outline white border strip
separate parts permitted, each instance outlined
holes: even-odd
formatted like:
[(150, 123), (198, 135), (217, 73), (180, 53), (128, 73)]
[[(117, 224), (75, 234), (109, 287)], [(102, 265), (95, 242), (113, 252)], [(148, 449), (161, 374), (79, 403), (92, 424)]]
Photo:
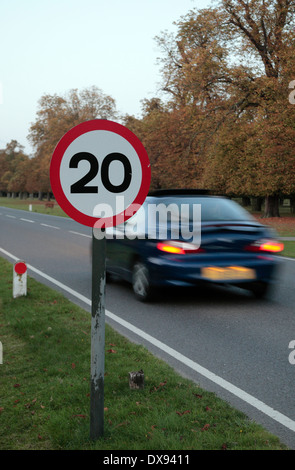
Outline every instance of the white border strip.
[[(148, 334), (133, 325), (107, 310), (105, 312), (106, 316), (155, 346), (183, 364), (221, 387), (266, 415), (292, 431), (295, 432), (295, 422), (286, 416), (267, 405), (246, 392), (218, 376), (202, 366)], [(36, 273), (88, 305), (91, 305), (91, 300), (82, 295), (48, 275), (28, 264), (27, 263), (27, 268)], [(13, 259), (14, 260), (18, 260), (18, 258), (0, 247), (0, 252)]]

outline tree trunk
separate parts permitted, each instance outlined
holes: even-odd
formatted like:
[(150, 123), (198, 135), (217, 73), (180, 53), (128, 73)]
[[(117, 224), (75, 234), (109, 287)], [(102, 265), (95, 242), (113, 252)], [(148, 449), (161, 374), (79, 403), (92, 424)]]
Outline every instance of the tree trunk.
[(251, 199), (251, 203), (252, 211), (259, 212), (261, 211), (262, 206), (263, 198), (259, 197), (254, 197), (252, 198)]
[(290, 210), (291, 214), (295, 214), (295, 195), (291, 195), (290, 198)]
[(280, 217), (279, 210), (279, 198), (277, 195), (273, 195), (271, 196), (266, 196), (265, 201), (265, 205), (264, 216), (265, 218), (274, 217)]
[(247, 196), (243, 196), (242, 199), (242, 206), (245, 207), (249, 206), (250, 204), (250, 198)]

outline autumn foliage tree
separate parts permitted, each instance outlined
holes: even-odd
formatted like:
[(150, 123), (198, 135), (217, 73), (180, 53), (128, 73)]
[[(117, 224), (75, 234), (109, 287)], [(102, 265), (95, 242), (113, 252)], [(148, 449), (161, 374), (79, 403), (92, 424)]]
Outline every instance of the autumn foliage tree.
[[(139, 119), (129, 115), (124, 117), (124, 124), (138, 136), (146, 148), (151, 162), (152, 176), (151, 188), (188, 187), (209, 188), (227, 195), (265, 199), (265, 216), (279, 216), (279, 198), (288, 196), (295, 201), (295, 105), (289, 101), (289, 85), (295, 78), (295, 0), (217, 0), (215, 7), (190, 11), (176, 22), (177, 33), (162, 33), (156, 39), (161, 55), (159, 62), (161, 69), (161, 96), (142, 100), (142, 115)], [(34, 157), (27, 162), (19, 157), (21, 171), (18, 175), (20, 187), (24, 187), (22, 175), (26, 174), (26, 191), (50, 192), (49, 169), (51, 156), (58, 141), (70, 128), (83, 121), (98, 118), (116, 119), (115, 102), (111, 97), (104, 95), (100, 89), (93, 87), (82, 91), (72, 90), (64, 96), (54, 95), (44, 95), (40, 100), (36, 120), (30, 128), (29, 138), (34, 148)], [(0, 152), (0, 162), (3, 169), (0, 181), (3, 188), (16, 188), (6, 149)]]
[(65, 96), (53, 95), (45, 95), (40, 99), (39, 104), (36, 121), (31, 125), (29, 133), (29, 139), (34, 149), (34, 157), (32, 160), (32, 170), (28, 182), (28, 186), (32, 192), (34, 190), (41, 193), (46, 192), (48, 195), (51, 191), (49, 173), (50, 163), (53, 152), (58, 142), (67, 131), (76, 125), (82, 122), (93, 119), (108, 119), (115, 118), (116, 114), (116, 108), (114, 99), (106, 95), (98, 87), (92, 87), (81, 91), (74, 89), (69, 91)]
[[(252, 77), (250, 85), (246, 90), (247, 102), (247, 107), (253, 111), (253, 115), (248, 122), (248, 126), (250, 137), (245, 143), (244, 149), (245, 155), (243, 169), (244, 176), (248, 181), (252, 179), (252, 187), (248, 188), (248, 194), (260, 194), (266, 197), (265, 216), (278, 216), (278, 197), (287, 194), (295, 193), (294, 179), (295, 165), (295, 154), (293, 150), (294, 134), (294, 109), (288, 101), (287, 96), (288, 85), (291, 79), (295, 64), (293, 51), (295, 42), (294, 21), (295, 4), (294, 0), (262, 0), (256, 1), (232, 0), (222, 0), (221, 7), (233, 38), (241, 41), (242, 57), (250, 57), (252, 65), (251, 69)], [(253, 176), (253, 168), (257, 169)]]
[[(191, 135), (191, 123), (186, 114), (186, 109), (171, 109), (156, 98), (149, 100), (143, 100), (142, 105), (142, 119), (136, 119), (131, 116), (126, 116), (124, 124), (138, 136), (146, 148), (151, 164), (152, 179), (151, 184), (151, 189), (155, 189), (173, 187), (189, 187), (197, 184), (198, 174), (192, 164), (192, 158), (184, 158), (184, 156), (189, 154)], [(196, 153), (193, 159), (197, 159)]]
[(27, 191), (26, 185), (27, 177), (29, 173), (29, 157), (24, 152), (24, 147), (15, 140), (11, 140), (6, 146), (6, 148), (0, 151), (0, 166), (1, 170), (0, 177), (0, 193), (10, 193), (8, 194), (20, 193), (21, 195)]
[[(152, 117), (156, 127), (149, 118), (150, 131), (156, 139), (160, 121), (170, 136), (164, 155), (156, 158), (159, 170), (158, 179), (167, 184), (167, 175), (171, 174), (168, 185), (186, 184), (185, 171), (189, 168), (191, 186), (205, 186), (232, 195), (264, 196), (266, 200), (266, 216), (278, 215), (278, 197), (295, 192), (294, 182), (295, 156), (292, 143), (294, 136), (294, 109), (288, 100), (288, 85), (294, 72), (294, 0), (223, 0), (214, 8), (191, 11), (177, 23), (178, 31), (176, 36), (165, 33), (156, 39), (162, 51), (162, 89), (168, 96), (166, 107), (168, 113)], [(153, 160), (156, 151), (151, 147)], [(176, 126), (171, 126), (174, 117)], [(142, 121), (147, 121), (145, 114)]]

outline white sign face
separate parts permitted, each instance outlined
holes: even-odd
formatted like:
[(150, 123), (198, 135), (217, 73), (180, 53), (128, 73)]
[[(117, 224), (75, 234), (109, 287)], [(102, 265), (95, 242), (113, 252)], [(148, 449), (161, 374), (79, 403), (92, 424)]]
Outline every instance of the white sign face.
[(136, 136), (125, 127), (113, 122), (104, 120), (92, 120), (81, 124), (71, 129), (59, 142), (54, 152), (51, 163), (50, 174), (52, 189), (58, 203), (68, 215), (82, 224), (90, 226), (109, 227), (123, 222), (133, 215), (144, 201), (149, 189), (151, 174), (149, 159), (143, 146)]

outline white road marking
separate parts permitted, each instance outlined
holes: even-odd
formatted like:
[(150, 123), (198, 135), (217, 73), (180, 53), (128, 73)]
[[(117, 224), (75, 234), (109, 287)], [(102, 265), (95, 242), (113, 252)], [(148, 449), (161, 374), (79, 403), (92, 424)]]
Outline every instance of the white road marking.
[(85, 234), (78, 232), (73, 231), (69, 231), (69, 233), (80, 235), (85, 237), (92, 238), (90, 235)]
[[(242, 400), (279, 423), (294, 432), (295, 432), (295, 422), (285, 415), (279, 412), (258, 399), (213, 373), (197, 363), (148, 334), (126, 321), (111, 312), (107, 310), (105, 312), (106, 316), (139, 336), (163, 351), (185, 365)], [(28, 264), (27, 263), (27, 268), (46, 279), (52, 283), (80, 300), (91, 307), (91, 300), (48, 275)], [(13, 259), (18, 261), (18, 258), (0, 247), (0, 252)]]
[(20, 220), (32, 223), (35, 223), (35, 221), (29, 219), (21, 218), (20, 219)]
[(283, 257), (282, 258), (282, 259), (291, 261), (295, 261), (295, 258)]
[(58, 227), (46, 224), (42, 223), (40, 225), (44, 226), (49, 228), (60, 229), (60, 227)]
[(16, 217), (17, 216), (9, 215), (6, 214), (6, 217), (13, 218), (15, 219)]

